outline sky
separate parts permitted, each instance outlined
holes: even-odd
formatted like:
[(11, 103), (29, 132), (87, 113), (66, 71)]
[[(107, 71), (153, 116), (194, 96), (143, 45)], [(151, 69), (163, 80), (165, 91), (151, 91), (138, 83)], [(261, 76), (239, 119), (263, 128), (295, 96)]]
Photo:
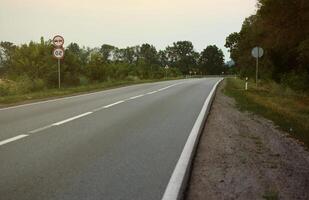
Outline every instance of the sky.
[(174, 42), (179, 41), (188, 40), (192, 42), (196, 51), (201, 51), (209, 45), (216, 45), (223, 50), (227, 60), (229, 60), (228, 50), (224, 48), (225, 39), (230, 33), (240, 31), (243, 19), (256, 12), (256, 0), (65, 0), (61, 1), (51, 0), (0, 0), (0, 41), (8, 41), (18, 44), (28, 43), (30, 41), (39, 41), (41, 36), (47, 39), (52, 39), (54, 35), (60, 34), (65, 38), (65, 46), (72, 42), (76, 42), (81, 46), (94, 47), (98, 47), (104, 44), (110, 44), (121, 48), (148, 43), (152, 44), (158, 49), (163, 49)]

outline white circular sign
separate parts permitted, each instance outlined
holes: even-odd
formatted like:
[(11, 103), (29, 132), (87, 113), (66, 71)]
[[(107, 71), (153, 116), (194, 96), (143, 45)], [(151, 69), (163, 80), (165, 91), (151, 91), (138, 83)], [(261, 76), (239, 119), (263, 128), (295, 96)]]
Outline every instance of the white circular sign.
[(64, 38), (62, 36), (58, 35), (57, 35), (53, 38), (53, 42), (54, 46), (58, 47), (62, 47), (64, 43)]
[(260, 47), (256, 47), (252, 49), (252, 53), (251, 51), (253, 57), (257, 58), (261, 58), (264, 54), (264, 50)]
[(57, 59), (62, 59), (64, 56), (64, 49), (62, 48), (55, 48), (53, 51), (53, 56)]

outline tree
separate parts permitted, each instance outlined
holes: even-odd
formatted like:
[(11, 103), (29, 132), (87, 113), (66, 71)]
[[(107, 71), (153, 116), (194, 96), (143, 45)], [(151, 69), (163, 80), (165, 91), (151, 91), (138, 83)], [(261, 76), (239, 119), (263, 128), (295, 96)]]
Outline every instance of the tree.
[(198, 54), (194, 50), (193, 44), (191, 42), (187, 41), (179, 41), (175, 43), (172, 44), (174, 45), (170, 47), (170, 46), (166, 48), (167, 55), (169, 63), (172, 67), (176, 67), (180, 69), (180, 71), (184, 74), (189, 74), (190, 70), (196, 67), (196, 61)]
[(146, 63), (147, 64), (151, 65), (153, 64), (157, 64), (158, 59), (157, 58), (157, 52), (156, 48), (152, 45), (148, 44), (143, 44), (142, 46), (141, 44), (139, 55), (139, 59), (143, 59)]
[(161, 67), (164, 67), (169, 64), (168, 60), (168, 56), (166, 51), (162, 50), (161, 49), (158, 53), (158, 62)]
[(102, 53), (103, 59), (107, 62), (109, 62), (110, 61), (113, 54), (116, 49), (117, 48), (111, 45), (105, 44), (103, 44), (100, 49), (101, 55)]
[(229, 49), (231, 59), (234, 60), (236, 60), (237, 55), (238, 45), (240, 38), (240, 34), (236, 32), (233, 33), (232, 33), (226, 38), (226, 42), (224, 46)]
[(200, 68), (203, 73), (206, 74), (216, 75), (220, 74), (225, 71), (224, 62), (224, 56), (222, 50), (220, 49), (215, 45), (211, 45), (202, 51), (199, 61)]
[[(237, 69), (241, 75), (250, 76), (254, 76), (255, 72), (255, 60), (251, 57), (250, 53), (253, 47), (260, 46), (264, 48), (265, 54), (261, 60), (260, 74), (262, 79), (272, 79), (280, 83), (288, 82), (291, 87), (296, 88), (293, 83), (299, 75), (299, 80), (304, 80), (309, 79), (309, 65), (308, 54), (309, 28), (308, 24), (309, 20), (308, 11), (309, 5), (309, 1), (303, 0), (259, 0), (257, 13), (249, 17), (245, 20), (239, 33), (234, 33), (228, 36), (226, 40), (226, 47), (230, 49), (231, 57), (236, 63)], [(308, 85), (306, 81), (302, 81), (303, 86)], [(295, 77), (290, 81), (286, 78)]]

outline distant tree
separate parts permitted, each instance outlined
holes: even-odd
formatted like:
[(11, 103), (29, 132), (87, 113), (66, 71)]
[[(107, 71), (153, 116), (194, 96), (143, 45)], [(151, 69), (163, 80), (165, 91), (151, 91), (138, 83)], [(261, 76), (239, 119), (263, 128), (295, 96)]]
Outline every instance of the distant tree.
[(143, 59), (146, 63), (147, 64), (151, 65), (152, 64), (157, 64), (158, 59), (157, 58), (157, 52), (156, 48), (152, 45), (148, 44), (142, 44), (140, 48), (139, 57), (139, 59)]
[(225, 47), (229, 49), (231, 59), (236, 59), (237, 55), (238, 45), (240, 38), (240, 34), (236, 32), (232, 33), (226, 38), (226, 40)]
[(179, 41), (175, 43), (173, 43), (173, 46), (169, 46), (166, 48), (166, 52), (168, 57), (168, 60), (171, 66), (179, 68), (182, 73), (185, 74), (189, 74), (190, 70), (196, 67), (196, 60), (197, 54), (194, 50), (193, 44), (191, 42), (187, 41)]
[(103, 44), (100, 49), (100, 51), (102, 55), (104, 60), (108, 62), (110, 61), (112, 56), (113, 56), (113, 53), (116, 49), (117, 48), (111, 45), (105, 44)]
[(8, 70), (8, 68), (11, 64), (12, 59), (11, 58), (14, 53), (14, 52), (17, 47), (17, 46), (10, 42), (1, 41), (0, 44), (0, 61), (1, 73), (3, 73)]
[(108, 76), (107, 71), (108, 71), (106, 63), (104, 59), (100, 53), (98, 52), (94, 52), (91, 54), (91, 58), (86, 67), (86, 71), (85, 69), (86, 74), (90, 80), (99, 81), (104, 81), (106, 80)]
[(169, 64), (168, 60), (168, 56), (166, 51), (164, 50), (160, 50), (158, 53), (158, 62), (161, 67), (164, 67)]
[(225, 71), (224, 62), (224, 56), (222, 50), (220, 49), (215, 45), (211, 45), (209, 46), (201, 52), (201, 57), (200, 55), (199, 63), (201, 71), (205, 74), (217, 75), (220, 74)]

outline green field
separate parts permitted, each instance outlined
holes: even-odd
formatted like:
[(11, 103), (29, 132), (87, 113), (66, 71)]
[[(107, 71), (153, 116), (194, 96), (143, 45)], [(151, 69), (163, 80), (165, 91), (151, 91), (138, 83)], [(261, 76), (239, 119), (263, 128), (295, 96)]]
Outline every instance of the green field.
[(283, 130), (287, 132), (302, 143), (308, 148), (309, 146), (309, 96), (302, 93), (297, 93), (272, 82), (262, 82), (258, 88), (251, 82), (249, 82), (249, 90), (245, 92), (244, 88), (245, 82), (240, 79), (229, 78), (225, 80), (226, 82), (224, 92), (226, 95), (234, 98), (240, 110), (253, 112), (271, 120)]
[(82, 86), (70, 87), (66, 87), (59, 89), (47, 89), (35, 92), (32, 92), (24, 94), (17, 94), (5, 96), (0, 96), (0, 107), (5, 107), (11, 105), (20, 104), (24, 103), (49, 99), (62, 97), (75, 95), (92, 92), (115, 88), (125, 86), (136, 84), (147, 83), (168, 80), (172, 80), (181, 79), (179, 78), (170, 78), (166, 79), (143, 80), (114, 81), (110, 81), (93, 84), (84, 85)]

